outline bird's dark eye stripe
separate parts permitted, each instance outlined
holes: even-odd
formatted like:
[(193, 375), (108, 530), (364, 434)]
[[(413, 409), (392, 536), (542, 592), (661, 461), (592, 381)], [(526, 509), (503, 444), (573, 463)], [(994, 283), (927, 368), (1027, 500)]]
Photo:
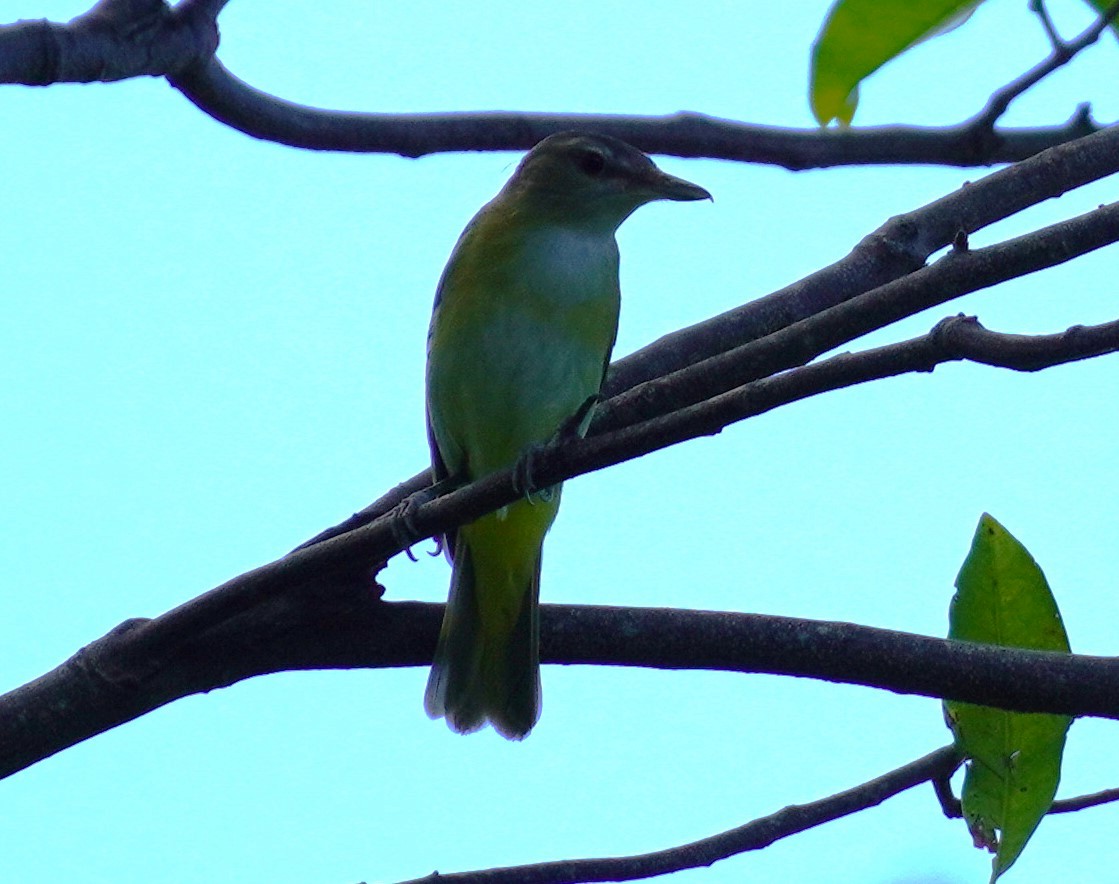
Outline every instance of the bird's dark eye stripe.
[(588, 175), (594, 177), (602, 173), (606, 164), (605, 156), (597, 151), (589, 150), (579, 152), (577, 159), (578, 164), (581, 170)]

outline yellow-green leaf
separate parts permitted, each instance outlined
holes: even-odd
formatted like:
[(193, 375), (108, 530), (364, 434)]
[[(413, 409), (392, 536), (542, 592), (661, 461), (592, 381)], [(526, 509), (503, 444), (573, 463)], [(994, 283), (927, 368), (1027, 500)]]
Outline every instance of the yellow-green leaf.
[[(945, 714), (962, 754), (969, 758), (962, 795), (963, 813), (976, 845), (994, 851), (992, 883), (1014, 863), (1051, 804), (1059, 782), (1061, 759), (1070, 716), (1018, 713), (953, 701), (945, 701)], [(956, 581), (957, 590), (950, 608), (949, 638), (1011, 647), (1069, 652), (1069, 646), (1058, 608), (1041, 570), (1025, 548), (991, 516), (982, 515), (971, 548)]]
[(839, 0), (833, 6), (813, 46), (810, 79), (810, 102), (814, 116), (822, 127), (835, 119), (844, 125), (851, 123), (857, 104), (859, 83), (884, 64), (919, 42), (946, 31), (962, 23), (983, 0)]

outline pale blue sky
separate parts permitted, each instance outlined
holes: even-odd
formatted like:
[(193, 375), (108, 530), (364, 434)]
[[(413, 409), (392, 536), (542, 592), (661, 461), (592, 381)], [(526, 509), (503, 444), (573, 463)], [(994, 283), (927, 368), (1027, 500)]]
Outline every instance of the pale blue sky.
[[(0, 327), (0, 487), (4, 500), (0, 689), (37, 677), (127, 617), (156, 615), (244, 570), (275, 558), (425, 465), (422, 389), (424, 339), (434, 285), (462, 225), (503, 183), (519, 156), (458, 154), (421, 159), (307, 153), (252, 140), (205, 117), (162, 81), (1, 90), (5, 320)], [(663, 849), (856, 784), (948, 742), (937, 701), (801, 680), (737, 675), (546, 667), (543, 721), (523, 745), (487, 733), (460, 739), (422, 714), (423, 669), (279, 674), (183, 701), (64, 752), (0, 784), (0, 880), (45, 882), (376, 882), (493, 865)], [(544, 600), (727, 609), (837, 619), (942, 636), (954, 579), (981, 511), (989, 511), (1032, 550), (1056, 591), (1075, 651), (1116, 652), (1115, 358), (1029, 376), (958, 365), (802, 402), (705, 439), (569, 483), (545, 557)], [(652, 113), (686, 109), (763, 123), (811, 126), (806, 97), (808, 51), (828, 4), (734, 3), (308, 3), (235, 0), (222, 15), (222, 60), (253, 85), (310, 105), (376, 111), (504, 109)], [(715, 203), (645, 207), (622, 228), (623, 308), (617, 355), (808, 274), (841, 256), (877, 225), (984, 174), (982, 170), (868, 168), (805, 172), (659, 157), (661, 165), (710, 189)], [(959, 821), (945, 822), (927, 786), (865, 813), (673, 881), (978, 882), (990, 867)], [(865, 86), (856, 123), (953, 123), (977, 111), (991, 90), (1037, 62), (1048, 47), (1024, 0), (992, 0), (964, 27), (885, 69)], [(1044, 332), (1115, 318), (1114, 249), (931, 312), (873, 340), (900, 340), (961, 309), (999, 330)], [(1104, 880), (1119, 861), (1118, 807), (1047, 819), (1007, 881)], [(1059, 123), (1088, 98), (1104, 121), (1119, 115), (1113, 87), (1119, 51), (1110, 37), (1011, 110), (1013, 124)], [(1119, 786), (1114, 724), (1085, 720), (1072, 727), (1061, 795)], [(382, 576), (390, 599), (443, 600), (449, 571), (440, 558), (396, 559)], [(974, 236), (978, 246), (1115, 199), (1107, 181)], [(7, 0), (4, 19), (75, 16), (82, 2)], [(1086, 6), (1052, 4), (1067, 34), (1089, 23)]]

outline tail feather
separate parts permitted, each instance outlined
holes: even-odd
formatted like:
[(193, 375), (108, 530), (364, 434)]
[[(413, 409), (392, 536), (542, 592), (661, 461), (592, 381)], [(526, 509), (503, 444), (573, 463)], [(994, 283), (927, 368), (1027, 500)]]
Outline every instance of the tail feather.
[(537, 552), (531, 585), (521, 595), (521, 605), (510, 627), (504, 630), (484, 627), (470, 547), (459, 532), (454, 551), (454, 565), (449, 598), (424, 698), (425, 711), (432, 718), (444, 717), (452, 731), (465, 734), (479, 730), (489, 721), (503, 737), (514, 740), (524, 739), (539, 718), (541, 703), (538, 632), (540, 556)]
[(524, 600), (507, 641), (490, 648), (487, 661), (493, 667), (490, 676), (485, 680), (489, 690), (488, 716), (495, 729), (503, 736), (512, 740), (522, 740), (537, 722), (541, 711), (541, 686), (539, 664), (539, 592), (540, 558), (538, 553), (531, 586), (523, 595)]
[(455, 560), (450, 593), (424, 697), (425, 710), (430, 718), (445, 717), (450, 729), (465, 734), (479, 730), (487, 722), (481, 695), (470, 687), (482, 679), (482, 633), (470, 558), (463, 545), (456, 544)]

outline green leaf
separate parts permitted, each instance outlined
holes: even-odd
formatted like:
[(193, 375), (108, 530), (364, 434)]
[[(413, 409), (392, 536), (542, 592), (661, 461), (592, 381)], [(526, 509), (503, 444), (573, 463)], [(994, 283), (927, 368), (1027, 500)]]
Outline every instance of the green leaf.
[(815, 117), (822, 127), (835, 119), (845, 126), (851, 122), (857, 105), (859, 83), (884, 64), (919, 42), (945, 32), (963, 23), (982, 0), (839, 0), (833, 6), (813, 46), (810, 79), (810, 104)]
[[(1113, 4), (1113, 0), (1086, 0), (1086, 2), (1096, 10), (1101, 16), (1105, 14)], [(1114, 34), (1119, 38), (1119, 17), (1117, 17), (1109, 23), (1109, 27)]]
[[(1011, 712), (954, 701), (945, 701), (945, 716), (962, 753), (969, 759), (962, 794), (963, 814), (977, 847), (985, 847), (994, 853), (992, 883), (1013, 864), (1050, 806), (1057, 789), (1065, 737), (1072, 720), (1069, 716)], [(950, 607), (950, 638), (1011, 647), (1069, 652), (1069, 645), (1058, 608), (1041, 570), (1025, 548), (991, 516), (982, 515), (969, 553), (956, 580), (957, 591)]]

